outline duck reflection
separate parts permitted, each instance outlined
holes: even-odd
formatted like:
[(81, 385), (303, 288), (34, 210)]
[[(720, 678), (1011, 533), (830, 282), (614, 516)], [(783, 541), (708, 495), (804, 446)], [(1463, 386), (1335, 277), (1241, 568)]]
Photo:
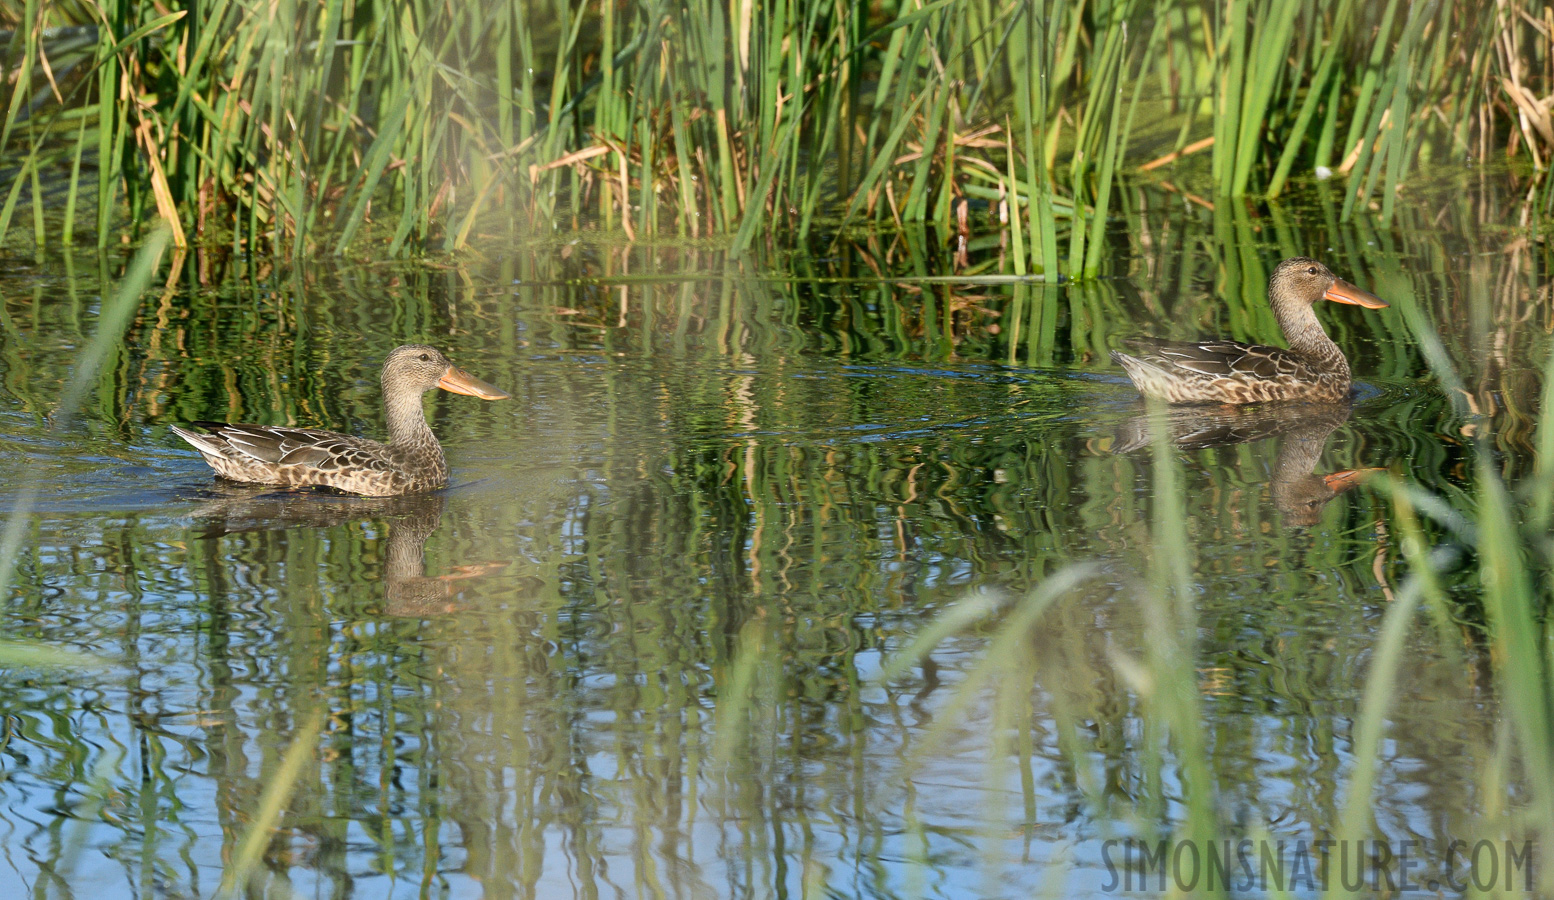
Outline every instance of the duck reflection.
[(386, 521), (387, 535), (383, 577), (386, 615), (402, 617), (429, 617), (453, 612), (461, 608), (457, 598), (466, 582), (507, 568), (507, 563), (497, 562), (453, 567), (447, 575), (426, 577), (424, 545), (439, 526), (448, 501), (445, 492), (385, 498), (373, 498), (318, 492), (277, 491), (272, 487), (253, 487), (222, 484), (203, 494), (204, 502), (189, 514), (204, 525), (200, 537), (211, 538), (239, 532), (270, 531), (300, 527), (321, 529), (369, 519)]
[(1174, 446), (1186, 450), (1206, 449), (1281, 438), (1270, 481), (1271, 500), (1292, 525), (1311, 526), (1319, 520), (1322, 508), (1339, 495), (1361, 483), (1366, 476), (1383, 469), (1372, 468), (1337, 471), (1326, 475), (1314, 472), (1328, 437), (1351, 417), (1350, 403), (1278, 405), (1251, 408), (1222, 405), (1207, 407), (1177, 406), (1158, 413), (1141, 414), (1122, 424), (1111, 452), (1123, 455), (1150, 446), (1152, 422), (1160, 422)]

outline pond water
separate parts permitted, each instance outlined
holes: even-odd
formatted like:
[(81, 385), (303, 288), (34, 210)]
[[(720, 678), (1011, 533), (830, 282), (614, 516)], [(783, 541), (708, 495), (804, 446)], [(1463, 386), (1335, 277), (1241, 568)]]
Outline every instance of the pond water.
[[(94, 664), (0, 668), (0, 883), (38, 896), (205, 897), (215, 892), (272, 787), (296, 776), (249, 894), (349, 897), (1076, 897), (1155, 892), (1117, 848), (1170, 836), (1186, 818), (1183, 745), (1150, 716), (1151, 678), (1161, 675), (1156, 595), (1162, 573), (1183, 566), (1194, 604), (1186, 668), (1219, 837), (1291, 846), (1336, 833), (1353, 767), (1354, 725), (1382, 619), (1405, 573), (1391, 500), (1352, 471), (1384, 468), (1467, 509), (1480, 438), (1512, 485), (1528, 473), (1551, 316), (1543, 250), (1513, 226), (1521, 208), (1503, 177), (1473, 170), (1405, 196), (1393, 221), (1338, 222), (1339, 194), (1315, 186), (1286, 206), (1195, 205), (1154, 187), (1128, 190), (1105, 279), (1078, 285), (942, 284), (944, 249), (888, 236), (739, 262), (696, 247), (560, 243), (495, 252), (456, 268), (392, 265), (249, 268), (200, 252), (160, 275), (72, 418), (53, 416), (122, 263), (81, 256), (8, 259), (0, 289), (0, 513), (20, 524), (18, 561), (0, 612), (4, 636), (92, 654)], [(1371, 813), (1375, 837), (1418, 856), (1417, 884), (1450, 868), (1451, 841), (1502, 840), (1525, 797), (1505, 765), (1506, 733), (1487, 659), (1476, 569), (1445, 575), (1451, 604), (1415, 621), (1384, 734)], [(1393, 306), (1318, 310), (1357, 372), (1355, 402), (1342, 410), (1173, 413), (1168, 470), (1156, 467), (1145, 408), (1106, 352), (1133, 334), (1279, 339), (1263, 294), (1273, 264), (1311, 254)], [(391, 502), (251, 489), (220, 483), (168, 426), (202, 419), (302, 424), (381, 436), (377, 368), (388, 349), (424, 340), (513, 397), (493, 404), (442, 392), (426, 402), (455, 474), (450, 490)], [(1462, 389), (1431, 376), (1419, 335), (1434, 329)], [(294, 739), (308, 742), (295, 773), (284, 766)]]

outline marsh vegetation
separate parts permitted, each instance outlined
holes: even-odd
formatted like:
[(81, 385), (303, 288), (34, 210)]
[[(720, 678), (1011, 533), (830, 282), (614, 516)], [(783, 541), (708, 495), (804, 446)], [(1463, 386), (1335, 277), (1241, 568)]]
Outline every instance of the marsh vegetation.
[[(12, 878), (36, 894), (340, 894), (766, 896), (1104, 895), (1114, 874), (1106, 842), (1413, 841), (1430, 877), (1446, 878), (1455, 844), (1554, 847), (1548, 604), (1554, 577), (1553, 319), (1547, 246), (1554, 12), (1528, 3), (1061, 2), (402, 2), (9, 4), (0, 190), (0, 450), (19, 463), (1, 484), (0, 811)], [(375, 361), (408, 340), (432, 342), (515, 397), (509, 408), (427, 407), (456, 471), (449, 493), (397, 503), (235, 491), (214, 482), (168, 426), (208, 418), (379, 430)], [(1342, 412), (1146, 410), (1106, 355), (1129, 335), (1278, 340), (1263, 294), (1275, 262), (1310, 253), (1393, 306), (1322, 311), (1359, 384)], [(1528, 877), (1551, 891), (1540, 854)], [(1489, 894), (1521, 889), (1503, 871)]]
[[(1540, 171), (1554, 150), (1554, 26), (1545, 7), (1521, 0), (1492, 4), (1268, 0), (1140, 3), (1135, 0), (907, 0), (877, 4), (689, 0), (575, 4), (566, 0), (492, 0), (470, 4), (200, 0), (179, 4), (14, 2), (1, 11), (9, 89), (0, 141), (14, 169), (0, 213), (0, 233), (27, 232), (40, 247), (92, 234), (102, 249), (160, 219), (175, 241), (297, 259), (322, 252), (396, 256), (482, 244), (481, 235), (601, 229), (628, 237), (721, 235), (737, 250), (758, 241), (790, 244), (848, 229), (911, 230), (1009, 232), (1008, 270), (1092, 277), (1101, 270), (1107, 221), (1122, 207), (1118, 186), (1136, 174), (1199, 195), (1279, 197), (1294, 178), (1332, 171), (1345, 183), (1341, 219), (1374, 205), (1390, 221), (1400, 188), (1421, 168), (1514, 155)], [(1208, 177), (1179, 177), (1203, 160)]]

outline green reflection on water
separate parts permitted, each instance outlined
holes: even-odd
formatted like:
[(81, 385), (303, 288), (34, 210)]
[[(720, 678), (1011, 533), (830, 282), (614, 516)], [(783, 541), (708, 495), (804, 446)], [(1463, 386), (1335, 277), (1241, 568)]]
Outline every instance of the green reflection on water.
[[(1077, 286), (816, 282), (840, 273), (935, 274), (936, 247), (881, 235), (825, 258), (762, 261), (785, 279), (744, 279), (719, 255), (680, 247), (531, 250), (449, 270), (396, 266), (270, 271), (191, 254), (173, 291), (148, 298), (68, 431), (45, 428), (116, 270), (69, 259), (14, 271), (0, 301), (0, 449), (47, 480), (4, 613), (6, 635), (116, 657), (108, 671), (1, 672), (0, 813), (10, 875), (37, 889), (206, 895), (215, 889), (294, 733), (324, 710), (317, 764), (303, 772), (250, 892), (383, 896), (391, 883), (424, 894), (743, 896), (1029, 896), (1053, 870), (1073, 894), (1097, 894), (1106, 880), (1100, 840), (1170, 834), (1186, 816), (1176, 756), (1125, 664), (1158, 650), (1145, 596), (1163, 565), (1151, 453), (1132, 450), (1142, 408), (1106, 352), (1134, 333), (1277, 340), (1262, 290), (1273, 262), (1303, 252), (1435, 325), (1464, 390), (1439, 390), (1400, 311), (1322, 310), (1363, 385), (1352, 410), (1176, 420), (1181, 538), (1194, 620), (1191, 665), (1222, 832), (1308, 838), (1337, 829), (1358, 697), (1381, 617), (1402, 572), (1389, 505), (1370, 490), (1328, 490), (1323, 475), (1384, 466), (1467, 506), (1475, 479), (1468, 437), (1489, 431), (1508, 481), (1530, 473), (1540, 366), (1549, 353), (1542, 249), (1493, 224), (1514, 218), (1514, 201), (1461, 180), (1398, 205), (1392, 229), (1337, 222), (1338, 197), (1314, 188), (1299, 206), (1205, 210), (1159, 190), (1132, 190), (1128, 219), (1109, 235), (1113, 277)], [(218, 484), (166, 426), (201, 418), (303, 424), (381, 435), (376, 364), (405, 340), (430, 341), (515, 398), (492, 406), (445, 395), (427, 400), (456, 476), (445, 495), (389, 502), (237, 491)], [(1447, 574), (1451, 620), (1410, 632), (1373, 814), (1379, 835), (1440, 844), (1485, 832), (1499, 810), (1477, 773), (1500, 750), (1473, 573)], [(1003, 599), (895, 678), (878, 677), (885, 660), (976, 589)], [(1029, 634), (1000, 631), (1029, 590), (1079, 562), (1097, 575), (1051, 602)], [(962, 692), (993, 662), (996, 689)], [(74, 816), (90, 852), (66, 854)]]

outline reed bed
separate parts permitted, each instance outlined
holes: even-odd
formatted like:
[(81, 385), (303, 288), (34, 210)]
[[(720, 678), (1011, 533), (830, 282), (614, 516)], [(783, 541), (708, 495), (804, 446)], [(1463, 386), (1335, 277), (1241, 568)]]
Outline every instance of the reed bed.
[(1007, 228), (1009, 274), (1095, 275), (1120, 178), (1192, 179), (1202, 193), (1278, 196), (1293, 178), (1318, 173), (1344, 180), (1344, 215), (1373, 206), (1389, 217), (1397, 190), (1422, 163), (1516, 155), (1540, 171), (1554, 154), (1554, 13), (1527, 0), (1482, 4), (1267, 0), (1142, 3), (1132, 0), (903, 0), (874, 4), (786, 0), (630, 0), (618, 3), (500, 0), (472, 3), (258, 0), (10, 2), (0, 9), (5, 83), (0, 139), (0, 234), (42, 248), (92, 234), (98, 247), (133, 239), (154, 220), (166, 222), (175, 242), (297, 258), (319, 253), (404, 256), (586, 226), (629, 238), (713, 236), (737, 250), (773, 235), (790, 242), (854, 228), (931, 228), (944, 241)]

